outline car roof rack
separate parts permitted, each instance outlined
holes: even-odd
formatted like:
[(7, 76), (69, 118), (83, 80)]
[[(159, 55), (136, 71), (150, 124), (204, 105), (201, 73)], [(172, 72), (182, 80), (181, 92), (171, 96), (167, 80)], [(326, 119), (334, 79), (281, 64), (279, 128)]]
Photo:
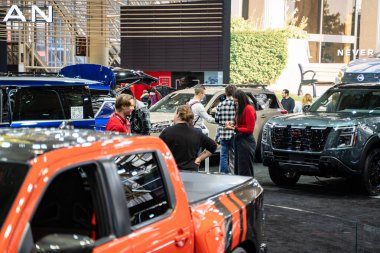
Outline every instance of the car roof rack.
[[(262, 88), (263, 90), (267, 90), (267, 85), (265, 84), (232, 84), (239, 88)], [(198, 84), (193, 86), (194, 87), (198, 85), (201, 85), (205, 87), (225, 87), (230, 84)]]

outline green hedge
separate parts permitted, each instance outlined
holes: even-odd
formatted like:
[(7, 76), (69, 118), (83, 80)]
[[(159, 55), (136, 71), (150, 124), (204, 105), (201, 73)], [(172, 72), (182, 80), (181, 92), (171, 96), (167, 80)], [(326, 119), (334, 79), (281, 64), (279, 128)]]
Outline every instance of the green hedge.
[(291, 27), (283, 29), (257, 31), (252, 28), (252, 23), (239, 19), (234, 19), (231, 24), (231, 48), (230, 71), (230, 83), (235, 84), (250, 84), (248, 83), (268, 84), (273, 83), (280, 75), (286, 66), (287, 58), (287, 38), (304, 38), (304, 33), (297, 28)]

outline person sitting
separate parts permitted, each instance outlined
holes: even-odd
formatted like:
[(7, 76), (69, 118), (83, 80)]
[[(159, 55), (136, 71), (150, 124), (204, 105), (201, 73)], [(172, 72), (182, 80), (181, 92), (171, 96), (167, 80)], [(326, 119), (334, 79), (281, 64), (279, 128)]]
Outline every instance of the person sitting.
[(331, 98), (331, 100), (328, 104), (326, 108), (326, 112), (331, 113), (336, 111), (337, 103), (339, 95), (339, 93), (334, 93)]
[[(174, 125), (163, 130), (159, 137), (164, 141), (171, 151), (179, 169), (181, 170), (198, 171), (201, 162), (213, 154), (217, 148), (215, 141), (193, 127), (193, 123), (194, 115), (190, 107), (186, 105), (182, 105), (177, 108), (174, 118)], [(198, 155), (200, 147), (203, 151)]]

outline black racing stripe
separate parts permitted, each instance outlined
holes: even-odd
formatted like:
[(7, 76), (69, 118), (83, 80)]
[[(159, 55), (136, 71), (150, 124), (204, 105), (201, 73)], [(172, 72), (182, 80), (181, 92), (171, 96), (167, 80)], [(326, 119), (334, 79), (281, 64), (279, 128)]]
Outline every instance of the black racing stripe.
[(256, 226), (260, 224), (256, 224), (255, 220), (256, 216), (256, 211), (257, 201), (261, 201), (262, 203), (262, 195), (261, 195), (256, 199), (252, 199), (251, 185), (246, 185), (241, 191), (237, 192), (235, 192), (235, 196), (245, 205), (246, 213), (246, 225), (247, 227), (245, 236), (246, 240), (254, 240), (255, 238), (255, 233), (254, 231)]
[(225, 243), (226, 247), (225, 252), (230, 252), (233, 250), (231, 249), (232, 243), (232, 216), (228, 209), (220, 202), (219, 198), (216, 198), (215, 201), (215, 207), (223, 214), (225, 229), (226, 233), (225, 238)]
[(242, 240), (243, 232), (243, 225), (244, 227), (243, 218), (243, 214), (242, 207), (232, 198), (231, 197), (229, 193), (227, 196), (236, 207), (238, 208), (239, 212), (240, 225), (240, 229), (239, 242), (243, 241)]

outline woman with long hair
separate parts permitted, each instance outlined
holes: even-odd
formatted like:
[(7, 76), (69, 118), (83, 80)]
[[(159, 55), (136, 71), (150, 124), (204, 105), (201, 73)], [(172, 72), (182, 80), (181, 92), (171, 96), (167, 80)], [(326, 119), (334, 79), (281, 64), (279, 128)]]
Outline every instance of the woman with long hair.
[(230, 129), (234, 130), (235, 134), (234, 141), (234, 147), (235, 159), (234, 166), (235, 174), (239, 175), (250, 176), (254, 177), (254, 170), (253, 166), (256, 144), (253, 134), (254, 129), (256, 120), (256, 112), (253, 106), (249, 102), (247, 95), (241, 90), (237, 90), (234, 95), (234, 100), (236, 107), (237, 105), (236, 112), (235, 124), (231, 122), (226, 124), (225, 129)]

